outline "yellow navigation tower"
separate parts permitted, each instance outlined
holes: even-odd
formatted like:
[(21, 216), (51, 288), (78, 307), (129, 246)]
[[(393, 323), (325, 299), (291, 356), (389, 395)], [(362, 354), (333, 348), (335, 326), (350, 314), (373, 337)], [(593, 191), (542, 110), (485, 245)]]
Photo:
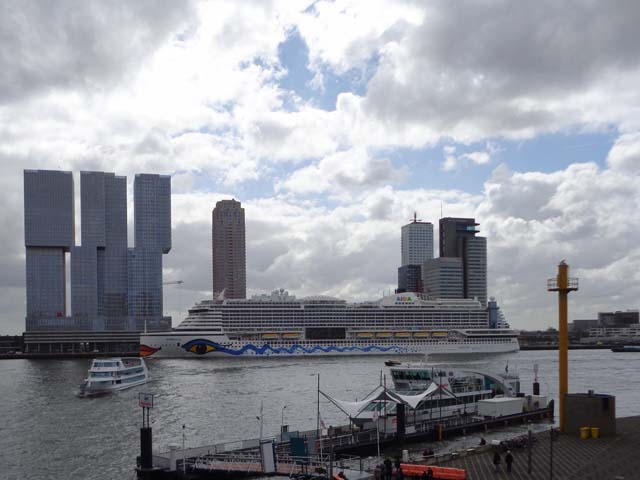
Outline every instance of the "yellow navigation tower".
[(557, 278), (552, 278), (547, 281), (547, 287), (548, 291), (557, 291), (559, 300), (559, 337), (558, 341), (559, 347), (559, 409), (560, 429), (561, 433), (565, 431), (565, 424), (564, 411), (565, 397), (568, 392), (568, 294), (569, 292), (578, 290), (578, 279), (568, 277), (569, 267), (563, 259), (558, 266)]

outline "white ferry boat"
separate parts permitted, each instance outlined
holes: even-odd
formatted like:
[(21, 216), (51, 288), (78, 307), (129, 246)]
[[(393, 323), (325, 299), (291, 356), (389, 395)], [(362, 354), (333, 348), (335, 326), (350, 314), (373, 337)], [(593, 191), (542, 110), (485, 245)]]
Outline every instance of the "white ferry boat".
[(123, 358), (114, 358), (94, 359), (83, 384), (80, 385), (80, 394), (85, 396), (88, 395), (101, 394), (121, 390), (143, 384), (148, 381), (148, 370), (143, 359), (135, 357), (125, 357)]
[(255, 296), (250, 299), (223, 299), (202, 301), (189, 310), (189, 316), (171, 332), (141, 333), (140, 356), (167, 357), (201, 356), (206, 357), (263, 356), (373, 355), (406, 354), (462, 354), (505, 353), (519, 350), (518, 332), (509, 328), (494, 299), (489, 300), (488, 307), (484, 307), (475, 299), (432, 299), (416, 293), (405, 293), (386, 296), (377, 301), (353, 303), (327, 296), (314, 296), (297, 299), (283, 290), (277, 290), (268, 295)]

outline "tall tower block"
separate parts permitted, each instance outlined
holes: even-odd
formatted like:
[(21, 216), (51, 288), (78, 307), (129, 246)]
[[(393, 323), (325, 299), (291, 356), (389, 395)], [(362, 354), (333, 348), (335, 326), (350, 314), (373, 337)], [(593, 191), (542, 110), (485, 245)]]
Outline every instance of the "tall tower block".
[(246, 256), (245, 233), (245, 213), (240, 202), (233, 199), (218, 201), (212, 212), (212, 262), (213, 292), (215, 296), (224, 292), (224, 298), (246, 298)]

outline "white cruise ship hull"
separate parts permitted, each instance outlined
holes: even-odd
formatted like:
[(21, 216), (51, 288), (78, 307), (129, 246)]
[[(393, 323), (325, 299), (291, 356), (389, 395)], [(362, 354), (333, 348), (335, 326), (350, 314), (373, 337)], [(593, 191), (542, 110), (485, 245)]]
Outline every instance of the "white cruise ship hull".
[(402, 339), (398, 338), (357, 340), (284, 340), (280, 339), (253, 341), (231, 341), (225, 334), (208, 334), (204, 332), (188, 332), (176, 332), (141, 334), (140, 355), (146, 357), (182, 358), (189, 357), (219, 358), (248, 357), (280, 357), (362, 355), (482, 354), (493, 353), (505, 353), (519, 351), (519, 345), (516, 338), (489, 338), (464, 340), (438, 339)]

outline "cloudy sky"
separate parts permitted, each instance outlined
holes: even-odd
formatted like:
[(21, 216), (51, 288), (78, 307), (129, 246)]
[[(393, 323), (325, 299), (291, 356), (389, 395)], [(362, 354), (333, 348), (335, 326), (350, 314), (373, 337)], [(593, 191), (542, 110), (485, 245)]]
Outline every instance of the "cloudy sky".
[(81, 0), (0, 2), (0, 223), (0, 333), (18, 333), (24, 329), (23, 169), (72, 169), (79, 194), (79, 170), (105, 170), (128, 176), (131, 191), (134, 172), (172, 174), (173, 198), (173, 250), (165, 258), (165, 279), (185, 282), (165, 289), (165, 309), (178, 321), (195, 301), (211, 295), (210, 214), (216, 200), (233, 197), (242, 201), (247, 217), (248, 290), (253, 293), (284, 287), (297, 295), (324, 293), (352, 300), (374, 299), (395, 285), (400, 257), (400, 228), (417, 211), (420, 218), (437, 223), (441, 207), (446, 216), (475, 216), (489, 244), (489, 294), (497, 297), (513, 327), (544, 328), (554, 323), (555, 298), (546, 292), (546, 278), (554, 275), (556, 262), (565, 258), (581, 281), (580, 292), (571, 295), (571, 318), (593, 318), (599, 310), (640, 308), (640, 28), (640, 4), (636, 1), (601, 2), (540, 0), (536, 2), (472, 1), (216, 1), (196, 3), (175, 1), (97, 2)]

